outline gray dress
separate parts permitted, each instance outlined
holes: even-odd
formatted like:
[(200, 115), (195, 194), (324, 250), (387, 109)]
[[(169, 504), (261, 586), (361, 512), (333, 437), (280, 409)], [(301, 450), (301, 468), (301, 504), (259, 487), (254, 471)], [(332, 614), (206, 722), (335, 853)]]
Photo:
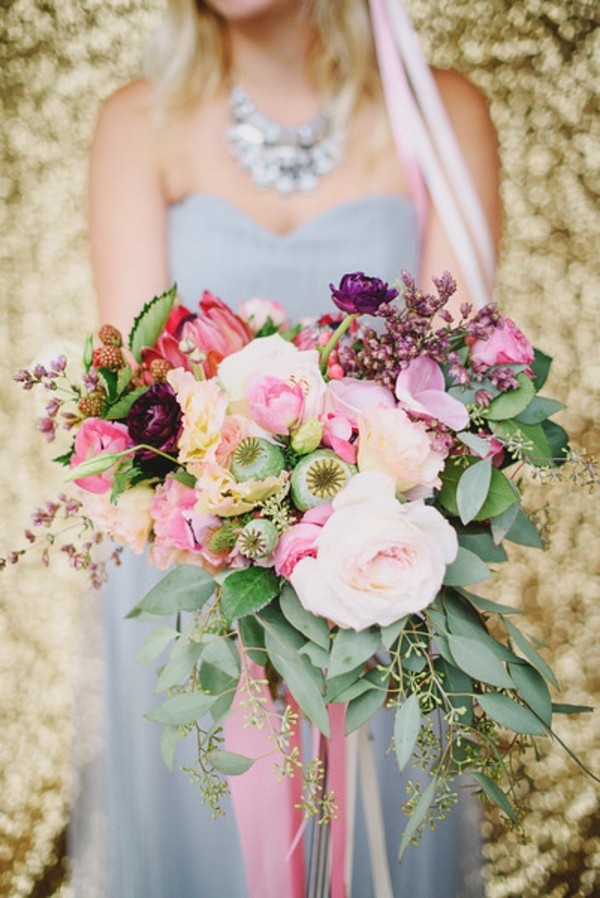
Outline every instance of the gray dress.
[[(74, 810), (75, 878), (75, 898), (107, 896), (121, 898), (247, 898), (239, 841), (231, 809), (214, 822), (185, 772), (168, 773), (162, 764), (159, 746), (160, 728), (142, 717), (159, 700), (153, 696), (155, 672), (135, 665), (134, 656), (145, 635), (145, 625), (122, 618), (157, 576), (141, 557), (128, 556), (121, 568), (115, 570), (104, 599), (108, 723), (105, 777), (97, 798), (107, 801), (106, 853), (99, 874), (91, 870), (99, 865), (101, 836), (87, 831), (91, 813), (85, 802)], [(169, 217), (169, 246), (171, 274), (185, 303), (193, 310), (203, 290), (207, 288), (231, 305), (253, 296), (279, 300), (294, 320), (330, 309), (328, 282), (338, 282), (343, 273), (360, 270), (393, 282), (404, 268), (415, 273), (419, 254), (415, 216), (410, 202), (403, 197), (377, 196), (351, 201), (324, 213), (286, 236), (275, 236), (220, 198), (196, 194), (171, 207)], [(400, 867), (395, 861), (400, 835), (406, 821), (400, 809), (406, 795), (392, 755), (383, 756), (390, 739), (391, 715), (382, 712), (372, 725), (395, 898), (482, 898), (479, 816), (471, 800), (466, 801), (433, 833), (427, 832), (418, 850), (411, 846)], [(358, 801), (352, 898), (373, 898), (360, 801)], [(191, 744), (187, 759), (184, 742), (177, 757), (178, 764), (192, 763)], [(263, 898), (287, 898), (281, 895), (267, 895)]]

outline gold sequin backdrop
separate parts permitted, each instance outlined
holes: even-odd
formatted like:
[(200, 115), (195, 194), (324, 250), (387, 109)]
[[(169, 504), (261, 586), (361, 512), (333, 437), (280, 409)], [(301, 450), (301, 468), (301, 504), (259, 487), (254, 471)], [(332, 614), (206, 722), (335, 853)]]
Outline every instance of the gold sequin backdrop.
[[(411, 7), (431, 60), (464, 71), (487, 93), (500, 137), (507, 225), (497, 299), (556, 360), (549, 391), (568, 404), (563, 420), (579, 444), (600, 455), (598, 422), (600, 374), (598, 303), (600, 292), (600, 119), (597, 106), (600, 68), (600, 14), (597, 0), (412, 0)], [(0, 472), (1, 549), (15, 544), (33, 506), (60, 488), (42, 441), (34, 432), (34, 402), (11, 383), (11, 374), (50, 344), (81, 340), (93, 323), (94, 311), (84, 236), (85, 156), (100, 100), (136, 69), (141, 37), (152, 27), (161, 5), (155, 0), (1, 0), (2, 130), (0, 193), (4, 201), (1, 242), (0, 408), (2, 460)], [(28, 562), (1, 574), (0, 635), (0, 894), (10, 896), (63, 894), (62, 835), (67, 819), (72, 697), (76, 673), (80, 585), (66, 567), (43, 568)], [(504, 599), (526, 608), (528, 632), (550, 644), (551, 659), (571, 702), (592, 702), (599, 685), (597, 641), (600, 634), (598, 496), (561, 486), (552, 488), (551, 552), (512, 552), (512, 562), (502, 573)], [(558, 898), (600, 895), (599, 791), (559, 749), (547, 746), (541, 764), (524, 764), (525, 838), (502, 832), (493, 813), (487, 820), (488, 898)], [(558, 731), (598, 773), (600, 769), (600, 716), (558, 721)], [(534, 489), (531, 503), (542, 504), (542, 496)]]

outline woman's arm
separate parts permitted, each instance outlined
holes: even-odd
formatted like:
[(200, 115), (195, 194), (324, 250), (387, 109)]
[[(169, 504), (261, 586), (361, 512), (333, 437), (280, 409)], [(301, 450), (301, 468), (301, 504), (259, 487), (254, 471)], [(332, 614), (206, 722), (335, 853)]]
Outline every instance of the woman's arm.
[(100, 319), (127, 331), (144, 303), (167, 288), (166, 204), (162, 187), (158, 129), (154, 126), (149, 87), (144, 81), (135, 81), (116, 92), (103, 106), (91, 150), (89, 180), (89, 234), (93, 275), (98, 299)]
[[(434, 76), (443, 101), (448, 113), (487, 220), (494, 249), (497, 253), (500, 239), (502, 222), (502, 210), (499, 192), (500, 169), (496, 133), (489, 114), (487, 102), (482, 93), (460, 74), (449, 71), (435, 71)], [(420, 284), (425, 289), (431, 289), (431, 276), (440, 274), (445, 270), (450, 271), (457, 281), (456, 303), (470, 300), (469, 292), (461, 276), (459, 264), (436, 211), (432, 208), (427, 227), (422, 258)]]

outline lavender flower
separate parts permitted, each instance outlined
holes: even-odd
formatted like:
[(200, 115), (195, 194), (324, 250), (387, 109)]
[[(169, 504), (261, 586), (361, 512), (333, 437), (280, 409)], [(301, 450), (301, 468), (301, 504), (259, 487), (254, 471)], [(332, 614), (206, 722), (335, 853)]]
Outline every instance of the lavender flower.
[(362, 271), (343, 275), (338, 289), (331, 283), (330, 288), (334, 304), (347, 314), (375, 314), (383, 303), (389, 303), (398, 296), (398, 291), (389, 287), (387, 283), (378, 278), (367, 276)]

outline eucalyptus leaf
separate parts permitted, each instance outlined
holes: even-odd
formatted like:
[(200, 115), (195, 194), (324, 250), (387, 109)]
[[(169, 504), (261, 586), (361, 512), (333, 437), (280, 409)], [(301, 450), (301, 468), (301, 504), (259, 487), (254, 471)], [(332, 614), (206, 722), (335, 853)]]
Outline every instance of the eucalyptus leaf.
[(448, 589), (444, 601), (450, 631), (454, 635), (470, 637), (476, 639), (482, 643), (502, 661), (509, 661), (518, 662), (518, 657), (505, 645), (494, 638), (488, 631), (478, 611), (472, 606), (470, 602), (459, 593)]
[(345, 722), (345, 734), (349, 735), (369, 720), (379, 710), (386, 700), (387, 690), (384, 686), (377, 688), (372, 688), (364, 692), (348, 703)]
[(286, 583), (282, 589), (279, 603), (282, 612), (289, 622), (309, 640), (328, 652), (330, 647), (330, 630), (326, 620), (305, 610), (290, 584)]
[(177, 685), (188, 676), (200, 657), (203, 647), (202, 643), (194, 643), (186, 642), (182, 650), (175, 654), (175, 657), (171, 657), (160, 673), (155, 689), (155, 693), (160, 693)]
[(459, 547), (457, 556), (454, 562), (447, 566), (444, 578), (444, 584), (450, 586), (460, 586), (473, 584), (487, 580), (491, 575), (487, 565), (476, 555), (472, 552), (462, 547)]
[(179, 740), (179, 728), (170, 726), (165, 728), (161, 734), (160, 747), (161, 755), (167, 769), (171, 772), (173, 771), (176, 747)]
[(222, 585), (221, 606), (224, 616), (230, 621), (258, 612), (277, 596), (279, 592), (279, 579), (271, 568), (264, 568), (251, 566), (243, 570), (235, 571), (227, 576)]
[(509, 620), (505, 620), (504, 622), (513, 641), (527, 659), (557, 690), (559, 686), (553, 671), (547, 663), (530, 643), (521, 631)]
[(472, 698), (473, 694), (473, 684), (470, 677), (452, 663), (448, 663), (446, 659), (442, 657), (435, 660), (435, 669), (441, 674), (443, 682), (443, 690), (453, 708), (464, 708), (464, 712), (460, 720), (467, 725), (472, 725), (474, 715)]
[(517, 379), (519, 386), (515, 389), (510, 390), (496, 397), (490, 404), (487, 410), (487, 416), (489, 420), (498, 421), (512, 418), (524, 411), (534, 397), (536, 390), (532, 381), (526, 373), (517, 374)]
[(251, 660), (260, 665), (264, 666), (267, 660), (267, 656), (265, 648), (264, 631), (262, 625), (255, 615), (249, 615), (239, 620), (238, 625), (241, 639), (245, 650)]
[(206, 761), (213, 767), (220, 772), (226, 775), (241, 775), (252, 767), (255, 762), (255, 759), (236, 753), (220, 749), (213, 749), (206, 753)]
[(479, 784), (484, 792), (514, 823), (517, 819), (515, 810), (511, 805), (506, 795), (494, 780), (493, 780), (485, 774), (476, 771), (472, 771), (471, 775), (475, 781)]
[(569, 437), (565, 430), (559, 425), (552, 421), (546, 420), (541, 425), (544, 431), (549, 447), (550, 455), (553, 460), (554, 465), (558, 465), (564, 463), (569, 445)]
[(171, 627), (157, 627), (149, 633), (136, 654), (135, 659), (138, 664), (146, 664), (155, 661), (170, 642), (179, 636), (178, 631)]
[(329, 653), (324, 649), (322, 647), (311, 642), (307, 642), (299, 651), (300, 654), (306, 655), (313, 665), (318, 668), (322, 668), (326, 669), (329, 663), (330, 659)]
[(178, 565), (158, 582), (128, 614), (127, 618), (136, 617), (141, 611), (161, 616), (167, 616), (182, 611), (193, 611), (202, 608), (205, 603), (214, 593), (215, 585), (212, 576), (200, 568), (194, 565)]
[(241, 665), (239, 654), (235, 641), (231, 637), (218, 636), (214, 636), (208, 639), (205, 637), (203, 641), (204, 650), (203, 653), (203, 661), (210, 664), (220, 670), (228, 676), (236, 678), (239, 676)]
[(482, 611), (501, 615), (512, 614), (522, 614), (521, 609), (504, 604), (498, 603), (462, 589), (457, 590)]
[(542, 549), (544, 545), (542, 538), (536, 526), (525, 513), (521, 508), (518, 508), (514, 521), (506, 533), (505, 538), (511, 542), (529, 547)]
[(458, 439), (472, 451), (477, 456), (484, 459), (490, 452), (490, 439), (486, 439), (468, 432), (465, 431), (457, 433)]
[(195, 692), (176, 695), (168, 699), (152, 711), (145, 715), (151, 721), (168, 726), (182, 726), (195, 722), (208, 712), (215, 700), (216, 697)]
[(448, 640), (449, 647), (457, 667), (474, 679), (497, 687), (513, 688), (513, 682), (498, 657), (484, 644), (477, 639), (461, 636), (449, 635)]
[(329, 704), (337, 701), (339, 697), (344, 694), (347, 689), (360, 679), (364, 672), (364, 665), (361, 664), (354, 669), (334, 678), (327, 678), (325, 686), (325, 702)]
[(568, 714), (591, 713), (595, 711), (595, 707), (571, 704), (559, 703), (552, 703), (552, 709), (553, 713), (562, 714)]
[(396, 711), (394, 726), (394, 743), (397, 762), (400, 773), (410, 760), (414, 750), (420, 730), (421, 718), (419, 701), (417, 695), (413, 693)]
[(521, 414), (517, 416), (516, 420), (522, 423), (529, 424), (537, 424), (542, 422), (565, 407), (563, 403), (553, 399), (541, 397), (536, 395), (527, 407)]
[(540, 350), (536, 348), (534, 350), (534, 359), (530, 366), (534, 376), (534, 384), (537, 392), (539, 391), (545, 384), (552, 362), (552, 358)]
[(410, 618), (408, 614), (392, 624), (381, 628), (381, 640), (382, 644), (386, 649), (390, 650), (402, 633)]
[[(490, 485), (485, 502), (475, 517), (477, 521), (495, 517), (519, 501), (519, 493), (513, 485), (498, 468), (492, 466)], [(457, 492), (458, 484), (467, 465), (479, 464), (476, 458), (467, 458), (457, 462), (448, 461), (441, 475), (442, 487), (438, 495), (441, 505), (453, 515), (458, 516)]]
[(372, 627), (359, 632), (349, 629), (340, 629), (334, 637), (329, 668), (329, 677), (338, 676), (354, 668), (359, 664), (368, 660), (381, 646), (381, 634), (379, 628)]
[(509, 672), (521, 696), (533, 712), (550, 728), (552, 723), (552, 700), (546, 681), (534, 667), (528, 663), (519, 663), (509, 664)]
[(492, 470), (491, 459), (485, 458), (466, 468), (458, 482), (456, 496), (457, 507), (462, 524), (466, 524), (473, 520), (481, 509), (487, 497), (491, 482)]
[(416, 834), (428, 811), (434, 798), (437, 785), (437, 779), (433, 776), (427, 786), (422, 793), (417, 804), (410, 817), (407, 826), (403, 833), (398, 854), (398, 860), (400, 862), (406, 850)]
[(478, 696), (477, 701), (484, 712), (497, 723), (517, 733), (536, 735), (546, 735), (547, 731), (541, 721), (526, 707), (503, 694), (497, 693), (486, 693)]
[(483, 561), (487, 563), (501, 563), (507, 561), (507, 556), (503, 547), (495, 544), (489, 531), (479, 533), (464, 533), (458, 534), (459, 544), (463, 547), (476, 554)]
[(521, 511), (519, 503), (513, 503), (503, 511), (495, 515), (491, 516), (491, 532), (494, 543), (498, 546), (503, 541), (515, 522), (518, 516)]
[(552, 453), (544, 429), (541, 424), (530, 425), (511, 420), (500, 422), (494, 429), (495, 434), (503, 441), (518, 440), (523, 442), (522, 456), (535, 466), (545, 466), (551, 461)]

